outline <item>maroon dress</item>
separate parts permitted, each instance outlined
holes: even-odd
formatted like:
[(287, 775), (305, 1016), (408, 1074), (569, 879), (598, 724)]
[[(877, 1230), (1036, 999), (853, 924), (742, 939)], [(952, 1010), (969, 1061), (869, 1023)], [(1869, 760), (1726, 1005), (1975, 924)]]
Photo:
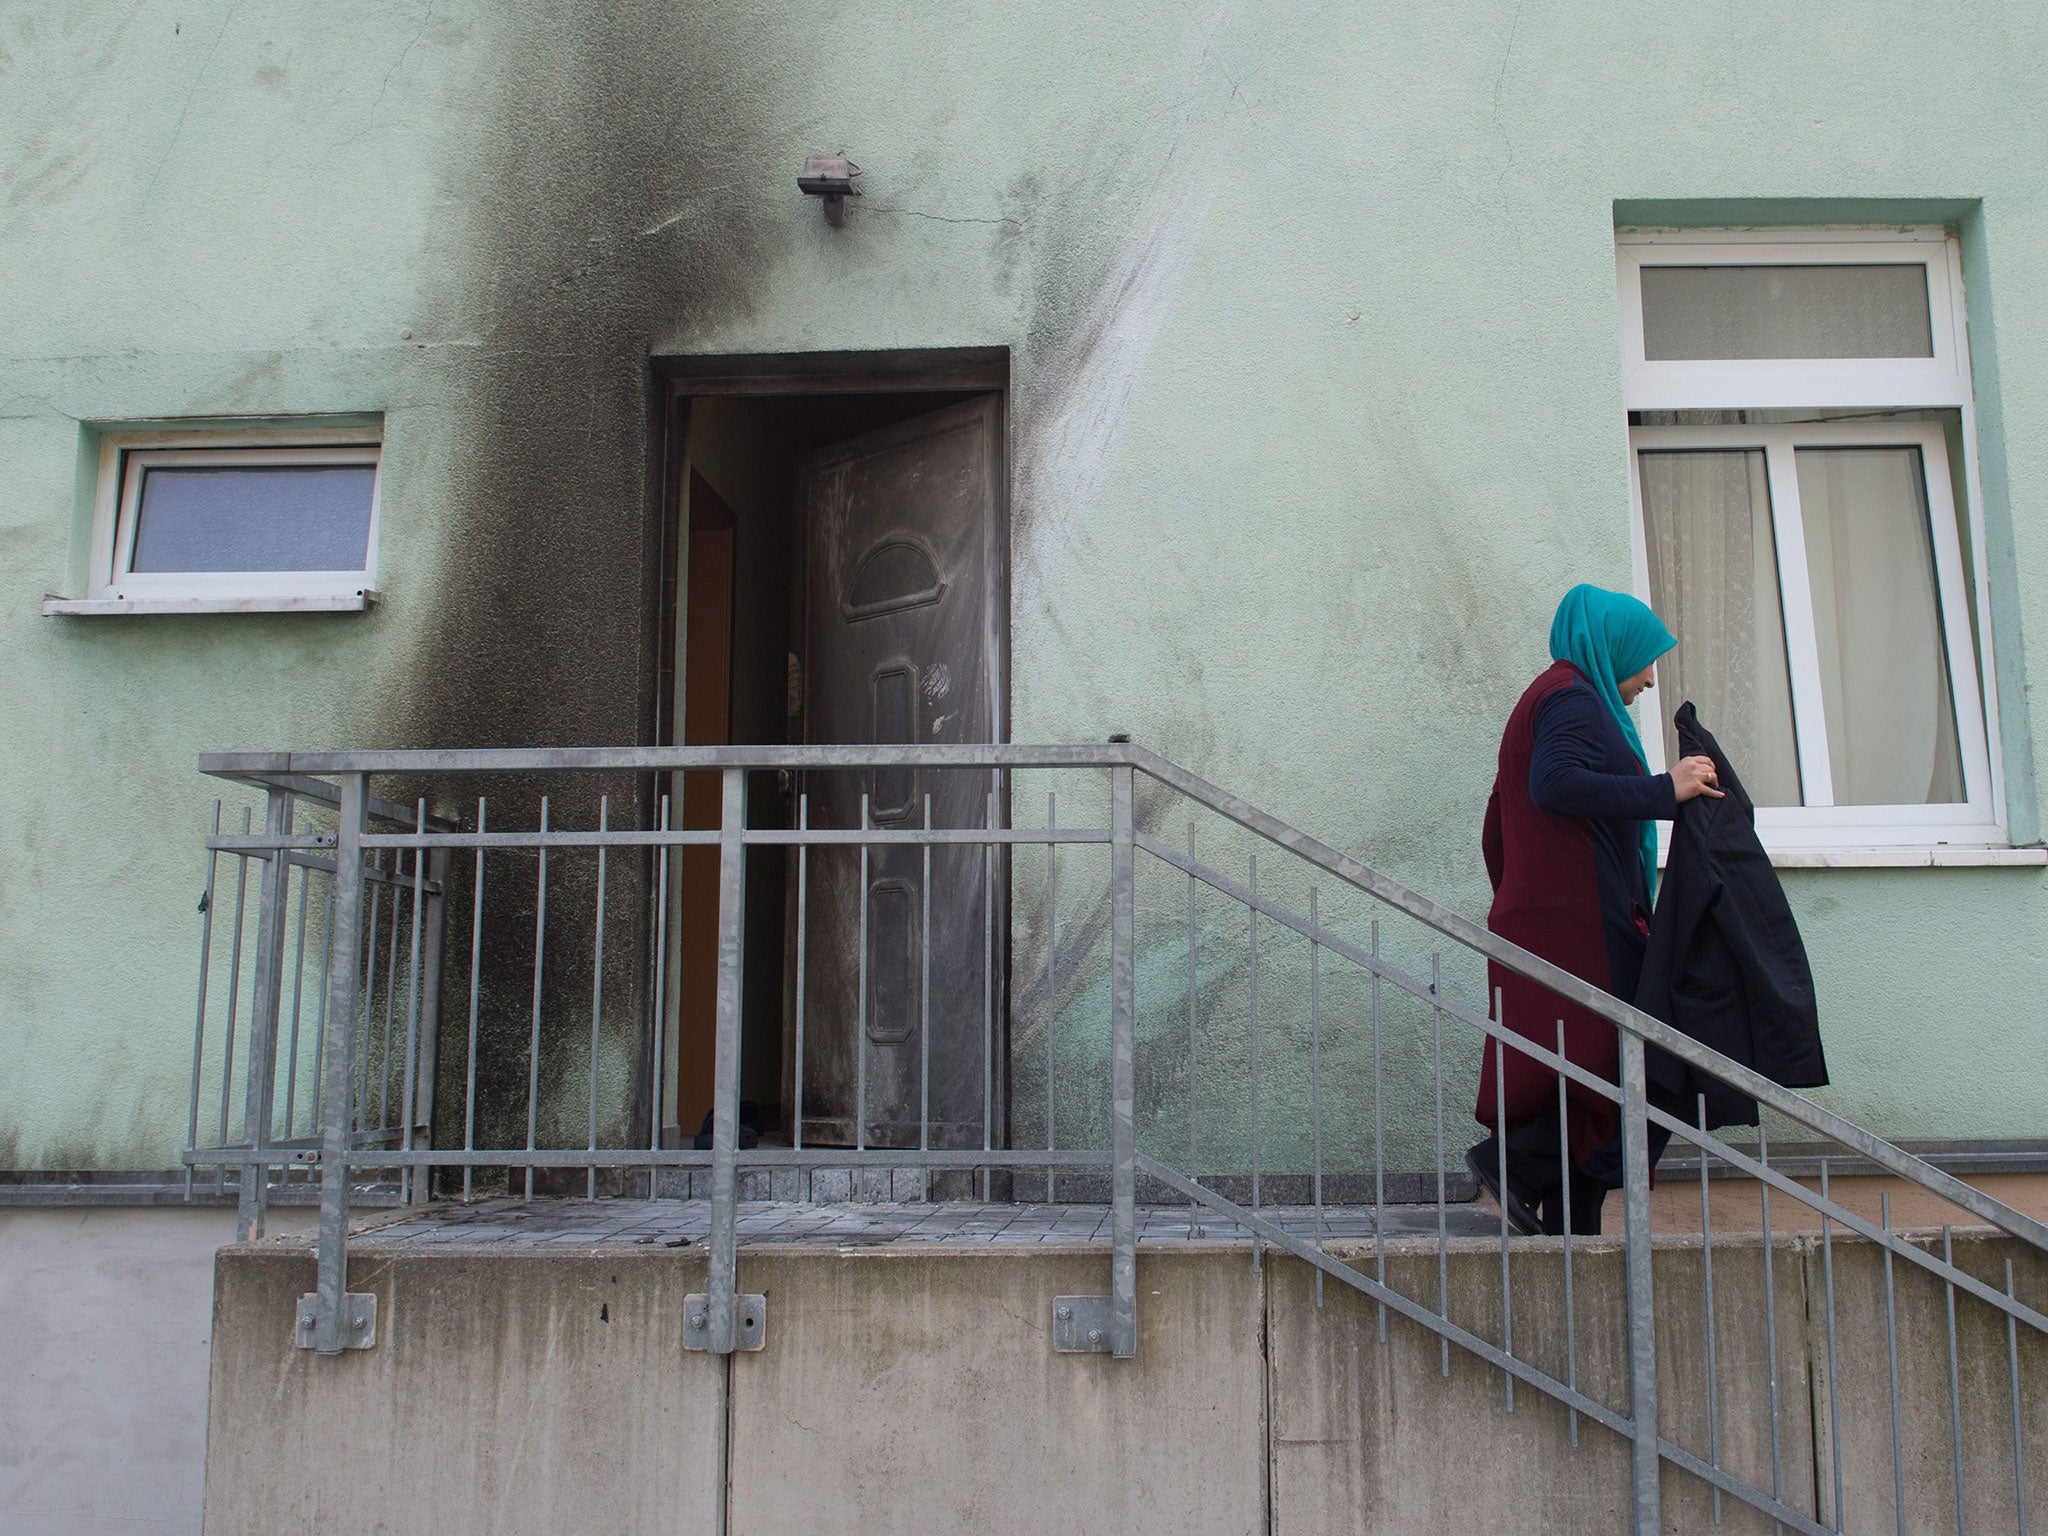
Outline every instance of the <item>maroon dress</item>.
[[(1634, 834), (1642, 819), (1675, 814), (1669, 776), (1650, 779), (1605, 707), (1570, 662), (1557, 662), (1528, 686), (1510, 717), (1501, 742), (1495, 785), (1486, 810), (1482, 846), (1495, 895), (1487, 918), (1490, 930), (1611, 994), (1632, 1000), (1647, 923), (1648, 893)], [(1489, 964), (1489, 994), (1498, 996), (1507, 1028), (1554, 1050), (1562, 1020), (1567, 1059), (1610, 1082), (1618, 1080), (1618, 1045), (1614, 1025), (1498, 964)], [(1497, 1134), (1539, 1117), (1557, 1114), (1557, 1073), (1529, 1057), (1507, 1049), (1501, 1095), (1505, 1124), (1496, 1125), (1497, 1049), (1488, 1046), (1474, 1116)], [(1614, 1102), (1577, 1083), (1567, 1083), (1569, 1146), (1575, 1163), (1613, 1139), (1620, 1119)]]

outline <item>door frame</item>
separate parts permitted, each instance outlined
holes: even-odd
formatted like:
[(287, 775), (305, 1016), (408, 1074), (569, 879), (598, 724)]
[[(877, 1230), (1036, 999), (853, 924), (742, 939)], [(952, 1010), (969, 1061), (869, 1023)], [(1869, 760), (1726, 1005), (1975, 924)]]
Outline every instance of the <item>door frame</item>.
[[(992, 637), (993, 740), (1010, 742), (1012, 606), (1009, 512), (1013, 457), (1009, 348), (996, 346), (738, 354), (651, 354), (650, 474), (659, 515), (653, 550), (659, 568), (650, 574), (650, 695), (642, 705), (651, 745), (671, 745), (680, 739), (677, 638), (682, 612), (680, 556), (687, 537), (686, 456), (692, 397), (950, 392), (996, 394), (1001, 412), (989, 548), (995, 633)], [(998, 952), (994, 981), (999, 1056), (995, 1078), (997, 1145), (1009, 1144), (1010, 867), (1006, 859), (998, 886)], [(653, 1060), (654, 1010), (649, 1009), (644, 1030), (645, 1092), (650, 1116), (659, 1116), (663, 1142), (692, 1133), (672, 1123), (677, 1073), (668, 1060)], [(649, 788), (648, 805), (673, 788), (673, 775), (656, 775)], [(998, 811), (1006, 826), (1011, 815), (1009, 775), (1002, 775)], [(646, 913), (649, 954), (656, 942), (658, 915), (651, 900)], [(674, 1031), (667, 1031), (665, 1056), (675, 1049)]]

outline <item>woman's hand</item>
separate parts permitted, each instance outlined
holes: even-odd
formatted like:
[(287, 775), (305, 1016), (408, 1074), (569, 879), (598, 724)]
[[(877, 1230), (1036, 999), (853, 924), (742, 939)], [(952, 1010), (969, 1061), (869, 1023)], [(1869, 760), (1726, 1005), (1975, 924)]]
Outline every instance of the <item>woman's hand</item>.
[(1726, 793), (1717, 787), (1718, 781), (1713, 759), (1707, 756), (1700, 755), (1683, 758), (1671, 770), (1676, 802), (1683, 803), (1698, 796), (1722, 799)]

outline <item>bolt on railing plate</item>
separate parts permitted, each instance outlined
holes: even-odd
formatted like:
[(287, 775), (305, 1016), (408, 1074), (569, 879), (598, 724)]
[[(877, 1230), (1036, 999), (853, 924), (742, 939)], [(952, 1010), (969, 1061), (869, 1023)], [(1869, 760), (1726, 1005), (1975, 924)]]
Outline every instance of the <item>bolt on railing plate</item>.
[[(734, 1299), (734, 1350), (739, 1351), (760, 1351), (765, 1345), (766, 1299), (764, 1294), (737, 1294)], [(707, 1350), (710, 1304), (707, 1293), (691, 1293), (685, 1296), (685, 1319), (684, 1348), (694, 1350)]]
[(1108, 1353), (1112, 1351), (1111, 1326), (1112, 1297), (1106, 1295), (1056, 1296), (1053, 1307), (1053, 1350), (1062, 1353)]
[[(376, 1298), (374, 1293), (346, 1293), (342, 1299), (346, 1327), (344, 1349), (370, 1349), (376, 1345)], [(299, 1348), (317, 1348), (318, 1293), (306, 1293), (299, 1298), (294, 1341)]]

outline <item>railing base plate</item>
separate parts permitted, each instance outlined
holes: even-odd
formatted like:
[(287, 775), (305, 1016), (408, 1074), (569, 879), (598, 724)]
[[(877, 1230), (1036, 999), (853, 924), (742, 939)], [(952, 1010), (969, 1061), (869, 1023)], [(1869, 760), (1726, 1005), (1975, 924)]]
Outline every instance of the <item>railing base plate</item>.
[[(376, 1344), (376, 1296), (372, 1293), (346, 1293), (343, 1298), (345, 1333), (344, 1349), (370, 1349)], [(295, 1342), (300, 1348), (317, 1349), (318, 1293), (306, 1293), (300, 1298), (296, 1317)]]
[(1111, 1327), (1111, 1297), (1104, 1295), (1056, 1296), (1053, 1307), (1053, 1350), (1062, 1353), (1111, 1353), (1113, 1349)]
[[(739, 1351), (760, 1351), (765, 1345), (766, 1301), (765, 1294), (738, 1294), (734, 1298), (734, 1350)], [(710, 1300), (705, 1293), (691, 1293), (685, 1296), (685, 1321), (684, 1348), (692, 1350), (708, 1350), (707, 1333)]]

